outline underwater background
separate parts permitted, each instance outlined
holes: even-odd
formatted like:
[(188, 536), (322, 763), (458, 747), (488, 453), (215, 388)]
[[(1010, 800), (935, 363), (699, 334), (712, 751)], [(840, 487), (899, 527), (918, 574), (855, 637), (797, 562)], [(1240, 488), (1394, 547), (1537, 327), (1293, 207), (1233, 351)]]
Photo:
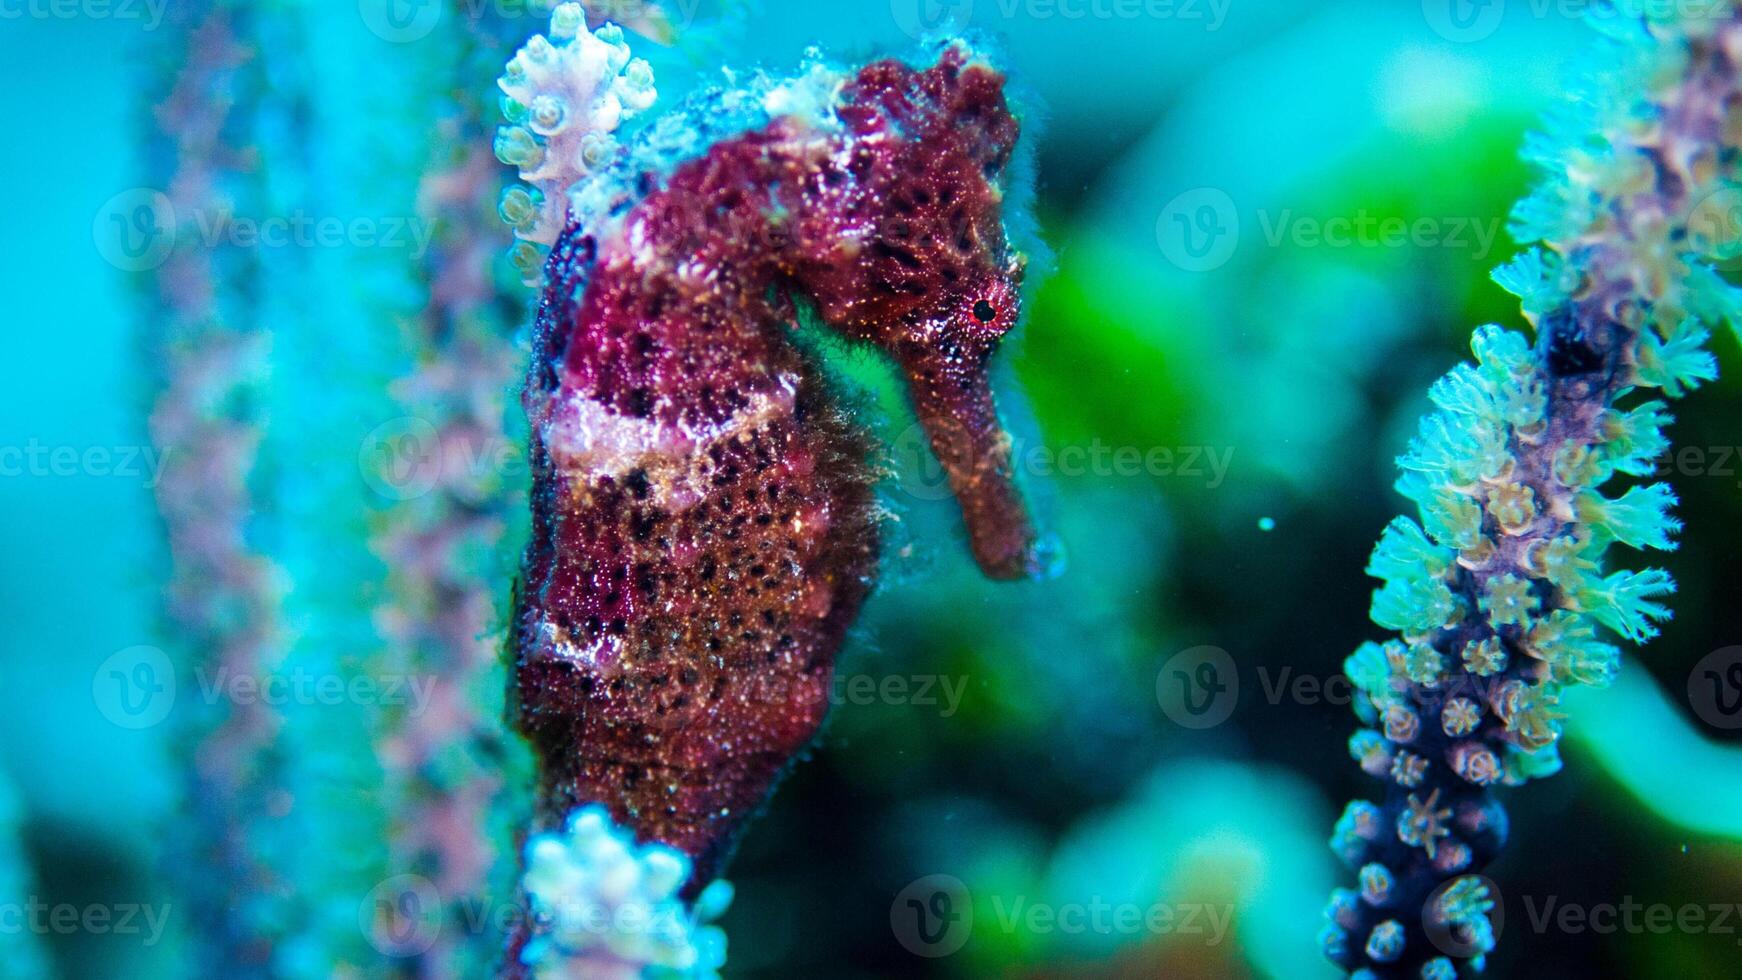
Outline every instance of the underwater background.
[[(1384, 632), (1368, 621), (1371, 543), (1403, 504), (1391, 483), (1432, 381), (1466, 355), (1473, 325), (1523, 326), (1516, 302), (1488, 274), (1516, 252), (1506, 218), (1532, 179), (1518, 152), (1593, 42), (1582, 4), (1247, 0), (883, 0), (719, 2), (670, 3), (669, 46), (630, 36), (672, 101), (731, 66), (793, 73), (813, 46), (845, 64), (913, 50), (940, 28), (982, 31), (1012, 77), (1035, 181), (1026, 321), (1002, 353), (999, 381), (1024, 488), (1059, 555), (1055, 576), (1018, 584), (987, 582), (961, 544), (955, 507), (889, 371), (863, 351), (826, 351), (847, 396), (888, 448), (882, 577), (840, 656), (828, 725), (744, 836), (732, 863), (726, 977), (1330, 977), (1318, 945), (1325, 894), (1344, 877), (1325, 839), (1347, 800), (1368, 790), (1346, 747), (1352, 727), (1344, 657)], [(174, 659), (191, 607), (232, 585), (175, 578), (152, 427), (178, 367), (140, 266), (111, 235), (169, 181), (153, 117), (175, 65), (201, 49), (177, 4), (0, 2), (0, 123), (14, 136), (0, 161), (6, 357), (0, 420), (0, 911), (0, 976), (199, 976), (210, 931), (175, 878), (204, 857), (173, 852), (200, 704), (139, 713), (111, 675)], [(457, 706), (421, 699), (418, 661), (397, 659), (424, 588), (444, 611), (460, 599), (405, 580), (428, 555), (392, 536), (430, 499), (369, 469), (374, 442), (409, 425), (433, 363), (480, 369), (441, 398), (524, 437), (515, 397), (533, 296), (509, 265), (506, 225), (476, 260), (502, 299), (433, 341), (406, 323), (444, 281), (417, 272), (457, 234), (425, 207), (433, 145), (492, 132), (443, 125), (470, 98), (490, 105), (500, 64), (549, 14), (491, 3), (495, 48), (459, 28), (468, 7), (414, 6), (403, 23), (377, 3), (254, 4), (271, 69), (228, 95), (265, 105), (268, 190), (241, 207), (367, 224), (369, 233), (241, 247), (260, 294), (225, 298), (259, 336), (234, 399), (254, 465), (245, 544), (273, 565), (257, 572), (281, 677), (298, 678), (260, 750), (294, 791), (264, 799), (297, 815), (250, 845), (298, 875), (257, 920), (287, 936), (267, 975), (400, 976), (407, 954), (358, 922), (391, 862), (349, 849), (410, 836), (389, 732), (435, 706), (486, 732), (502, 714), (506, 668), (479, 660)], [(1742, 951), (1742, 612), (1736, 589), (1742, 507), (1742, 392), (1719, 380), (1678, 408), (1673, 452), (1657, 475), (1679, 495), (1683, 545), (1657, 561), (1676, 575), (1675, 615), (1606, 690), (1569, 694), (1565, 773), (1507, 797), (1513, 838), (1486, 873), (1502, 885), (1494, 976), (1738, 976)], [(509, 456), (475, 465), (453, 578), (496, 585), (467, 622), (499, 631), (524, 535), (524, 468)], [(527, 764), (512, 740), (483, 735), (450, 769), (511, 864)], [(908, 916), (946, 875), (954, 916), (940, 939)], [(1671, 912), (1607, 930), (1589, 912), (1635, 904)], [(1741, 367), (1732, 335), (1713, 341), (1725, 380)], [(197, 612), (209, 618), (260, 616), (246, 601)], [(78, 909), (77, 922), (27, 915), (37, 903)], [(190, 476), (195, 510), (223, 473)]]

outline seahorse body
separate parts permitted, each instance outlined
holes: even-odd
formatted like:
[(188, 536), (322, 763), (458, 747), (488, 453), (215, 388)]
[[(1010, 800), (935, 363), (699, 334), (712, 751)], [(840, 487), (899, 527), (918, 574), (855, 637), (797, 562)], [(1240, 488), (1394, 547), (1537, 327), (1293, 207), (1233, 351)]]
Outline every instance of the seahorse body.
[[(518, 720), (542, 757), (542, 821), (551, 826), (580, 804), (599, 801), (643, 840), (673, 845), (696, 860), (691, 892), (714, 875), (740, 828), (818, 729), (827, 707), (833, 657), (872, 584), (878, 556), (871, 445), (832, 404), (825, 386), (792, 338), (801, 297), (834, 329), (887, 351), (907, 377), (916, 407), (962, 504), (975, 557), (992, 577), (1019, 577), (1034, 570), (1034, 536), (1012, 479), (1009, 442), (999, 424), (987, 375), (990, 356), (1017, 318), (1023, 260), (1006, 241), (1000, 183), (1019, 132), (997, 71), (959, 43), (926, 70), (879, 61), (850, 76), (817, 65), (800, 78), (707, 97), (687, 115), (654, 125), (608, 180), (577, 193), (569, 224), (549, 256), (525, 404), (533, 431), (534, 525), (515, 606)], [(751, 99), (759, 125), (715, 141), (696, 129), (715, 125)]]

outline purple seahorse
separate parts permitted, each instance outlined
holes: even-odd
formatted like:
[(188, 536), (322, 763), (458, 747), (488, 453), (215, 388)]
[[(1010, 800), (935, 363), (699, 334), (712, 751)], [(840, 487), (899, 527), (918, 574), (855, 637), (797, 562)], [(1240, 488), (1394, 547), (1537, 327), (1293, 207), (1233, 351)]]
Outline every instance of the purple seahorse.
[(987, 372), (996, 347), (1017, 321), (1023, 258), (1010, 247), (1002, 219), (1002, 182), (1019, 132), (999, 73), (964, 44), (953, 44), (926, 70), (882, 60), (848, 76), (822, 70), (760, 93), (760, 127), (719, 141), (672, 168), (629, 166), (618, 197), (584, 210), (578, 203), (549, 258), (524, 403), (533, 427), (534, 525), (519, 586), (515, 624), (518, 722), (541, 756), (541, 821), (552, 826), (577, 805), (598, 801), (642, 840), (671, 844), (696, 860), (690, 895), (715, 874), (740, 828), (818, 729), (826, 709), (834, 655), (872, 584), (878, 557), (870, 442), (841, 413), (794, 338), (798, 300), (808, 299), (829, 328), (887, 351), (906, 377), (918, 414), (960, 500), (974, 556), (988, 575), (1008, 580), (1036, 570), (1035, 537), (1013, 481), (1010, 441), (999, 424)]

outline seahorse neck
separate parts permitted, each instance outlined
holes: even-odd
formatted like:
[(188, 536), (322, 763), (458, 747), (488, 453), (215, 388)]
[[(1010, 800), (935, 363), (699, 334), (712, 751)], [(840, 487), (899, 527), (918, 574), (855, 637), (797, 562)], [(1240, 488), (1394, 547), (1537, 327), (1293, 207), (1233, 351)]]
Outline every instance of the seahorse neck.
[(623, 415), (684, 424), (717, 424), (753, 408), (756, 400), (789, 389), (802, 364), (785, 336), (795, 319), (790, 297), (799, 250), (796, 239), (822, 206), (799, 186), (808, 178), (807, 153), (827, 152), (825, 140), (800, 133), (787, 121), (777, 121), (764, 129), (718, 145), (705, 155), (678, 168), (659, 186), (651, 186), (591, 248), (594, 252), (585, 282), (573, 298), (562, 365), (566, 389)]

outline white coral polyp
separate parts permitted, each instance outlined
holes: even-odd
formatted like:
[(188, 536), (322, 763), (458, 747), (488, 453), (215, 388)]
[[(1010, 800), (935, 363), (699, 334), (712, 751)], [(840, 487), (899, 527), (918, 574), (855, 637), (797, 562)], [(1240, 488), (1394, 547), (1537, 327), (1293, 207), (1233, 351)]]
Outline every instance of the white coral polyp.
[(537, 834), (526, 845), (526, 870), (522, 880), (534, 917), (534, 935), (521, 956), (537, 978), (634, 978), (651, 968), (691, 980), (715, 978), (724, 960), (725, 938), (719, 928), (704, 924), (721, 914), (730, 900), (731, 887), (720, 880), (708, 885), (692, 910), (677, 895), (691, 873), (691, 862), (681, 852), (659, 845), (637, 846), (628, 832), (613, 825), (601, 807), (591, 806), (573, 813), (564, 832)]
[(527, 185), (512, 185), (503, 196), (501, 212), (521, 242), (513, 256), (530, 283), (536, 283), (543, 256), (566, 225), (570, 190), (608, 163), (618, 149), (612, 135), (629, 119), (651, 107), (656, 97), (652, 67), (644, 60), (632, 57), (621, 28), (611, 23), (589, 32), (581, 4), (565, 2), (554, 9), (548, 35), (534, 35), (508, 64), (498, 84), (505, 96), (503, 107), (509, 124), (499, 128), (494, 146), (499, 160), (516, 168)]

